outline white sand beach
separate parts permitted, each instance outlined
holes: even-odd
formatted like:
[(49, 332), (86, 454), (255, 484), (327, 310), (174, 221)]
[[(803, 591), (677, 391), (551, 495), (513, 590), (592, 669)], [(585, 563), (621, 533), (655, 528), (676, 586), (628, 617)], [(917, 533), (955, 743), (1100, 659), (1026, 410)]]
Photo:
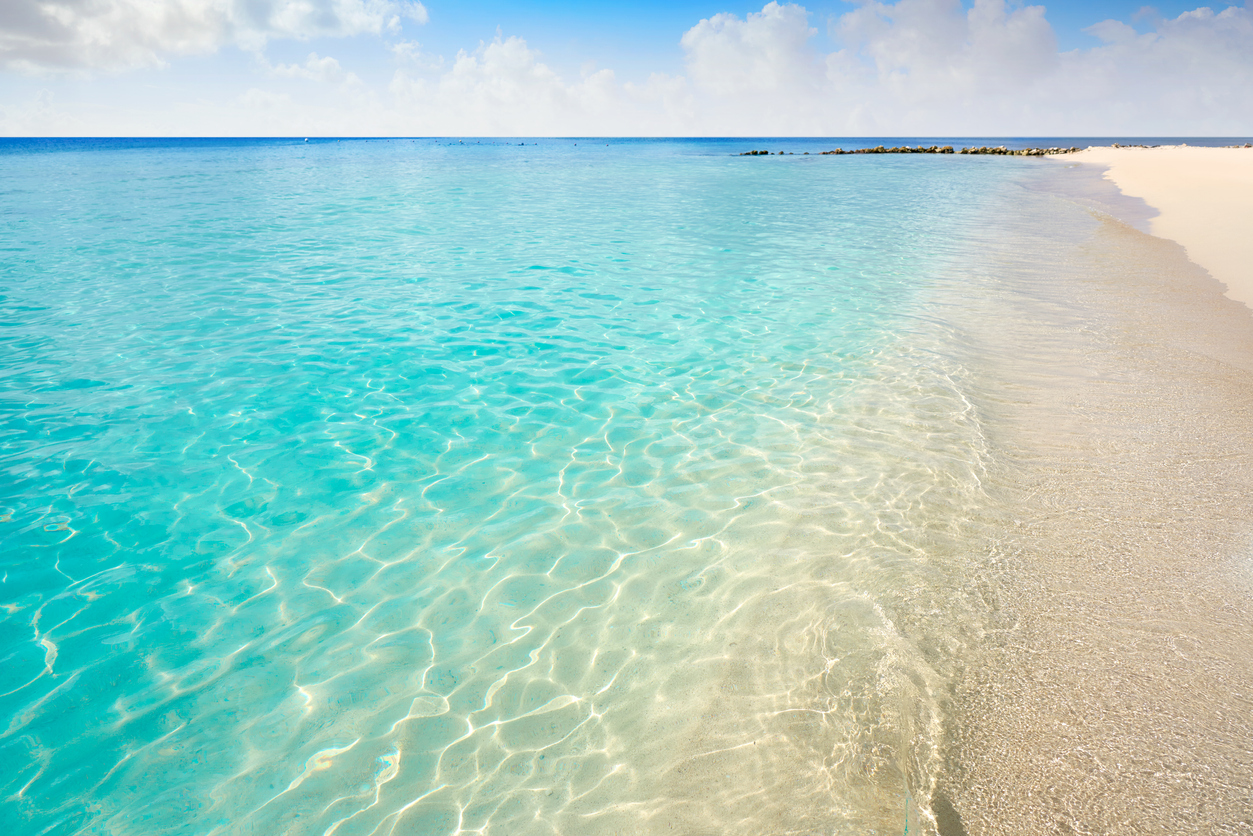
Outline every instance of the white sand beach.
[[(1070, 155), (1038, 185), (994, 207), (1004, 238), (989, 236), (985, 262), (962, 265), (966, 274), (1002, 276), (1002, 292), (990, 288), (964, 328), (980, 342), (979, 356), (997, 358), (980, 380), (990, 394), (985, 403), (1008, 477), (1000, 488), (1013, 523), (993, 548), (1005, 557), (995, 595), (1008, 625), (1003, 635), (982, 637), (958, 689), (949, 768), (931, 802), (939, 836), (1045, 833), (1246, 833), (1253, 780), (1253, 662), (1248, 637), (1253, 631), (1253, 432), (1253, 325), (1248, 247), (1253, 149), (1100, 149)], [(1127, 221), (1147, 216), (1118, 198), (1117, 192), (1143, 199), (1162, 214), (1147, 226)], [(1240, 302), (1221, 294), (1218, 279), (1240, 293)]]
[(1074, 155), (1054, 158), (1109, 166), (1105, 176), (1126, 195), (1140, 198), (1160, 213), (1149, 222), (1152, 234), (1175, 241), (1184, 247), (1190, 259), (1228, 287), (1227, 295), (1253, 309), (1253, 148), (1194, 147), (1181, 145), (1152, 148), (1102, 146), (1089, 148)]

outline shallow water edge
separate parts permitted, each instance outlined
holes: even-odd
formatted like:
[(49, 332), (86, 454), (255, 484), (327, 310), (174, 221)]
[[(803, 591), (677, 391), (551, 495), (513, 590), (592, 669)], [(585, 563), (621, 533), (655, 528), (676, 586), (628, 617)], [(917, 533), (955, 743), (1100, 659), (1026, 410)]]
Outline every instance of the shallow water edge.
[(995, 430), (999, 486), (1012, 522), (998, 546), (1004, 560), (996, 588), (1010, 627), (988, 637), (961, 679), (944, 796), (934, 807), (941, 832), (995, 833), (1247, 833), (1253, 831), (1248, 800), (1253, 793), (1253, 652), (1247, 640), (1253, 623), (1253, 317), (1173, 243), (1152, 237), (1121, 220), (1140, 221), (1145, 212), (1116, 193), (1092, 167), (1046, 171), (1011, 200), (1009, 235), (987, 249), (991, 295), (965, 321), (988, 370), (979, 397)]

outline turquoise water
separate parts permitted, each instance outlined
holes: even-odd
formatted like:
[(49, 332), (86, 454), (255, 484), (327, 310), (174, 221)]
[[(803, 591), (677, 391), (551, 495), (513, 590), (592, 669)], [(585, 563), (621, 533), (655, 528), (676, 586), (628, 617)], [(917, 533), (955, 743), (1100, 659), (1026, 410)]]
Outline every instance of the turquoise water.
[(459, 146), (399, 141), (13, 150), (0, 157), (0, 454), (0, 759), (0, 821), (9, 833), (525, 834), (843, 832), (927, 831), (926, 802), (943, 764), (947, 688), (964, 645), (986, 617), (967, 580), (979, 570), (986, 446), (955, 333), (926, 306), (938, 269), (960, 259), (982, 203), (1023, 165), (966, 158), (733, 158), (716, 142)]

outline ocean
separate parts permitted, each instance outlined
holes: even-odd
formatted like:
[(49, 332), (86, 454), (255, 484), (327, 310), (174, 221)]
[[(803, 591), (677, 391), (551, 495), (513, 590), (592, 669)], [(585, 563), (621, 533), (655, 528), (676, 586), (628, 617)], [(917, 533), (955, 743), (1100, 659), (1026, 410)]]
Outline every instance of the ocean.
[[(421, 140), (13, 141), (0, 148), (0, 711), (0, 822), (10, 834), (940, 834), (1008, 832), (1006, 822), (1080, 832), (1119, 824), (1237, 826), (1253, 756), (1237, 742), (1253, 716), (1239, 637), (1249, 624), (1249, 551), (1248, 314), (1170, 246), (1135, 227), (1147, 212), (1056, 160), (922, 155), (818, 157), (838, 140)], [(1124, 724), (1078, 659), (1128, 660), (1128, 647), (1145, 650), (1135, 679), (1167, 702), (1136, 696)], [(1083, 804), (1048, 789), (1059, 757), (1069, 778), (1160, 772), (1163, 789), (1129, 799), (1115, 780)], [(1195, 664), (1191, 707), (1149, 667), (1168, 661), (1153, 636)], [(1096, 715), (1149, 764), (1120, 772), (1104, 761)], [(1122, 622), (1099, 595), (1129, 580), (1139, 587)], [(1120, 625), (1132, 632), (1105, 656), (1075, 654)], [(1208, 308), (1182, 323), (1178, 300), (1204, 296)], [(1194, 600), (1186, 617), (1167, 593), (1183, 583)], [(1165, 720), (1195, 744), (1160, 743)], [(1142, 629), (1145, 601), (1171, 617)], [(791, 156), (735, 157), (755, 147), (791, 151)]]

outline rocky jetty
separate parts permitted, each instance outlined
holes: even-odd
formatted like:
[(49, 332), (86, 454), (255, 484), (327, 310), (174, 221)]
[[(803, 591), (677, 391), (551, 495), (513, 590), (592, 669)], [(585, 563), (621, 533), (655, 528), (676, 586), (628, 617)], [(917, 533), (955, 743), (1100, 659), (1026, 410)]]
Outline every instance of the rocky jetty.
[(872, 154), (895, 153), (901, 154), (914, 153), (947, 154), (955, 153), (953, 146), (949, 145), (943, 146), (921, 146), (911, 147), (907, 146), (887, 147), (883, 145), (871, 148), (854, 149), (847, 151), (838, 148), (831, 151), (820, 152), (824, 155), (855, 154)]
[[(1060, 147), (1009, 149), (1004, 146), (990, 147), (965, 147), (956, 152), (953, 146), (908, 146), (888, 147), (880, 145), (876, 147), (845, 150), (838, 148), (833, 150), (819, 152), (819, 155), (870, 154), (955, 154), (1027, 156), (1040, 156), (1073, 153), (1081, 150), (1076, 147), (1064, 148)], [(751, 156), (772, 155), (769, 150), (753, 150), (740, 153), (739, 156)], [(775, 155), (783, 155), (790, 152), (775, 152)]]
[(965, 154), (998, 155), (1025, 156), (1040, 156), (1075, 153), (1082, 149), (1075, 147), (1066, 148), (1060, 147), (1038, 148), (1007, 149), (1004, 145), (995, 147), (980, 147), (964, 148), (958, 153)]

